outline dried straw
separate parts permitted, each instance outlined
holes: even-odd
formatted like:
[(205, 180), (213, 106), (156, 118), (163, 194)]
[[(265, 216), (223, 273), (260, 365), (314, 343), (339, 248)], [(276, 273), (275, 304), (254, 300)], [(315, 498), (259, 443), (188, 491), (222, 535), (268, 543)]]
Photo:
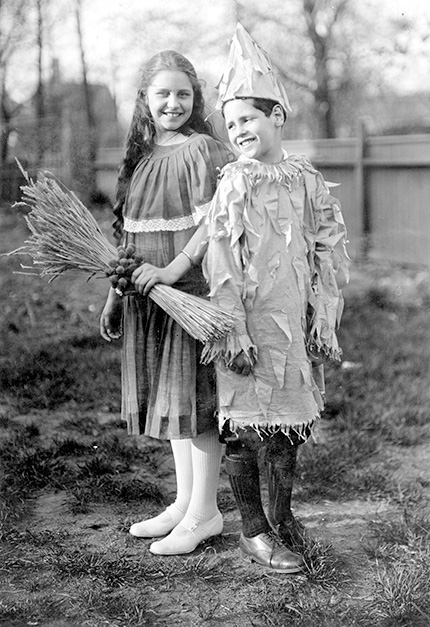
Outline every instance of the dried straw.
[(196, 296), (182, 292), (166, 285), (156, 284), (149, 293), (150, 298), (175, 320), (193, 337), (204, 343), (212, 343), (223, 338), (233, 328), (235, 317), (224, 312), (210, 302)]
[[(73, 192), (61, 187), (55, 180), (40, 174), (36, 183), (22, 170), (28, 184), (22, 187), (22, 201), (16, 205), (27, 205), (32, 209), (25, 219), (32, 234), (23, 246), (9, 254), (30, 254), (37, 275), (50, 277), (50, 281), (66, 272), (73, 271), (89, 273), (91, 277), (106, 277), (113, 272), (109, 262), (118, 258), (118, 251), (106, 238), (93, 216)], [(208, 301), (162, 284), (156, 284), (149, 293), (149, 297), (157, 304), (194, 338), (209, 345), (227, 335), (234, 325), (235, 317), (223, 311)], [(25, 269), (32, 269), (27, 266), (21, 266)]]
[(25, 245), (12, 253), (26, 253), (32, 257), (34, 266), (40, 267), (40, 276), (49, 276), (51, 281), (66, 271), (82, 271), (94, 276), (104, 277), (109, 267), (109, 261), (117, 257), (117, 250), (106, 238), (93, 216), (72, 191), (63, 190), (56, 181), (41, 174), (36, 184), (24, 173), (29, 184), (23, 187), (22, 202), (16, 204), (29, 206), (32, 210), (25, 218), (32, 235)]

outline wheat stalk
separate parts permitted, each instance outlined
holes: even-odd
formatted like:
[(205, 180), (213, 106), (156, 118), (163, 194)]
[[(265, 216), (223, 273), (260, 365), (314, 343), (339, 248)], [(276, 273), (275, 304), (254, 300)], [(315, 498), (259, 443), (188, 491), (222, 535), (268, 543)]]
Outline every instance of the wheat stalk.
[[(27, 205), (32, 211), (24, 218), (32, 234), (23, 246), (8, 254), (29, 254), (33, 261), (33, 267), (22, 266), (23, 269), (37, 269), (37, 275), (49, 277), (49, 282), (66, 272), (74, 271), (88, 273), (90, 278), (96, 276), (113, 278), (115, 263), (120, 264), (119, 251), (122, 247), (115, 248), (106, 238), (95, 219), (74, 193), (62, 187), (53, 179), (41, 174), (35, 182), (20, 168), (28, 183), (21, 188), (23, 192), (21, 201), (15, 205)], [(235, 318), (206, 300), (165, 285), (156, 284), (147, 295), (194, 338), (205, 344), (210, 345), (225, 336), (234, 326)], [(117, 289), (118, 293), (130, 291)]]

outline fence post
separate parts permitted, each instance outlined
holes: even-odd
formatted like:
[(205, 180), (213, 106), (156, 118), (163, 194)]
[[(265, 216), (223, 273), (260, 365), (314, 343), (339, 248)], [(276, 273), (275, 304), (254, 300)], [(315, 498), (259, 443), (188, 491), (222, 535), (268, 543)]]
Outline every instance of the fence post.
[(364, 261), (367, 261), (371, 246), (372, 225), (371, 216), (371, 210), (369, 194), (369, 174), (365, 162), (368, 151), (368, 134), (364, 120), (360, 119), (358, 125), (358, 138), (356, 162), (356, 176), (357, 198), (357, 205), (361, 214), (362, 224), (362, 236), (361, 255)]

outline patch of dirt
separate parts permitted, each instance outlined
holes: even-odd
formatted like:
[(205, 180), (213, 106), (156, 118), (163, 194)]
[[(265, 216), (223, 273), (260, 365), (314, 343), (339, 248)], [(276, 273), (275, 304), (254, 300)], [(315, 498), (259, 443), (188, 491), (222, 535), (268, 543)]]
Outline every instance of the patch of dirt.
[[(245, 609), (271, 587), (271, 581), (279, 584), (279, 577), (241, 559), (238, 547), (240, 520), (236, 507), (226, 507), (224, 514), (225, 525), (222, 535), (203, 543), (194, 553), (187, 556), (157, 557), (148, 552), (151, 540), (133, 538), (127, 533), (131, 522), (156, 514), (162, 507), (151, 503), (126, 507), (103, 505), (92, 506), (88, 513), (72, 513), (70, 506), (70, 495), (62, 491), (44, 491), (33, 498), (30, 516), (19, 524), (22, 531), (26, 530), (50, 533), (65, 532), (69, 545), (84, 547), (89, 551), (119, 552), (143, 571), (142, 581), (152, 618), (148, 625), (164, 625), (191, 626), (203, 624), (211, 626), (221, 622), (227, 627), (243, 627), (260, 623), (250, 622)], [(359, 499), (347, 501), (323, 500), (317, 503), (294, 502), (294, 511), (315, 539), (331, 545), (345, 571), (345, 583), (342, 587), (342, 597), (348, 596), (351, 603), (360, 603), (371, 598), (373, 582), (373, 566), (365, 550), (366, 538), (369, 532), (369, 523), (401, 515), (393, 502)], [(422, 484), (425, 496), (429, 496), (430, 456), (430, 444), (406, 448), (392, 447), (384, 453), (397, 462), (396, 477), (400, 486), (415, 482)], [(20, 423), (30, 423), (36, 419), (42, 432), (48, 437), (63, 432), (62, 424), (67, 418), (67, 412), (50, 412), (46, 411), (17, 418)], [(166, 502), (173, 500), (175, 493), (175, 482), (172, 456), (167, 454), (160, 470)], [(222, 468), (219, 492), (223, 497), (230, 490), (227, 476)], [(198, 570), (204, 564), (199, 586), (194, 586), (189, 575), (190, 568)], [(118, 416), (99, 412), (97, 416), (101, 425), (117, 420)], [(324, 437), (313, 446), (329, 446)], [(301, 575), (293, 577), (296, 583), (306, 579)], [(152, 574), (148, 579), (144, 573), (148, 567)], [(337, 593), (331, 592), (333, 603)], [(263, 495), (267, 500), (267, 494), (263, 486)], [(249, 582), (244, 589), (243, 582)]]

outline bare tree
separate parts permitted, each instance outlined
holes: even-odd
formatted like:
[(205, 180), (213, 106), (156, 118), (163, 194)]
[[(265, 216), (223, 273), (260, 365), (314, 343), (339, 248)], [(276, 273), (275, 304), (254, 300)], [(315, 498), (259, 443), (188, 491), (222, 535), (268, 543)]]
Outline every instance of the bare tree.
[(402, 87), (400, 81), (416, 72), (412, 59), (416, 56), (416, 68), (425, 64), (430, 68), (430, 19), (424, 9), (418, 14), (412, 9), (401, 13), (383, 2), (375, 11), (375, 0), (271, 0), (270, 7), (256, 0), (235, 0), (236, 16), (263, 47), (267, 47), (290, 94), (294, 111), (289, 127), (297, 137), (311, 128), (313, 136), (330, 137), (353, 132), (361, 115), (368, 115), (370, 102), (377, 98), (389, 98)]
[(332, 83), (332, 77), (329, 65), (334, 47), (333, 42), (333, 33), (334, 25), (339, 22), (350, 0), (342, 0), (328, 3), (323, 0), (303, 0), (303, 8), (308, 35), (313, 45), (314, 55), (315, 86), (313, 92), (315, 103), (315, 112), (321, 136), (329, 138), (336, 136), (336, 126), (334, 116), (334, 93), (335, 89)]
[(37, 32), (36, 36), (37, 44), (37, 58), (38, 80), (37, 87), (35, 95), (36, 113), (37, 122), (36, 137), (37, 144), (36, 149), (36, 157), (38, 168), (43, 166), (45, 151), (45, 132), (44, 132), (46, 112), (45, 105), (45, 93), (43, 75), (44, 47), (44, 27), (43, 4), (43, 0), (36, 0), (37, 20)]
[(0, 176), (4, 168), (8, 155), (9, 139), (12, 128), (12, 121), (22, 105), (15, 102), (10, 95), (7, 86), (8, 73), (15, 54), (24, 44), (28, 39), (27, 27), (28, 19), (28, 11), (30, 0), (0, 0), (0, 133)]
[(336, 92), (339, 88), (339, 81), (333, 78), (333, 60), (340, 55), (335, 31), (351, 0), (298, 0), (287, 8), (283, 2), (278, 11), (266, 13), (264, 7), (260, 8), (238, 0), (236, 4), (238, 18), (253, 32), (258, 25), (271, 23), (278, 35), (275, 39), (271, 38), (272, 45), (275, 49), (275, 55), (271, 54), (272, 59), (276, 64), (280, 77), (295, 90), (304, 95), (304, 99), (311, 103), (311, 115), (318, 137), (334, 137), (336, 133), (336, 125), (334, 116)]
[(75, 12), (78, 41), (81, 63), (82, 80), (86, 117), (87, 133), (80, 137), (86, 137), (86, 141), (82, 147), (84, 154), (82, 155), (84, 158), (82, 164), (85, 167), (78, 177), (80, 181), (85, 187), (85, 194), (90, 200), (97, 192), (96, 169), (97, 148), (98, 150), (96, 120), (94, 112), (92, 92), (88, 80), (88, 69), (86, 59), (83, 33), (82, 22), (82, 0), (75, 0)]

